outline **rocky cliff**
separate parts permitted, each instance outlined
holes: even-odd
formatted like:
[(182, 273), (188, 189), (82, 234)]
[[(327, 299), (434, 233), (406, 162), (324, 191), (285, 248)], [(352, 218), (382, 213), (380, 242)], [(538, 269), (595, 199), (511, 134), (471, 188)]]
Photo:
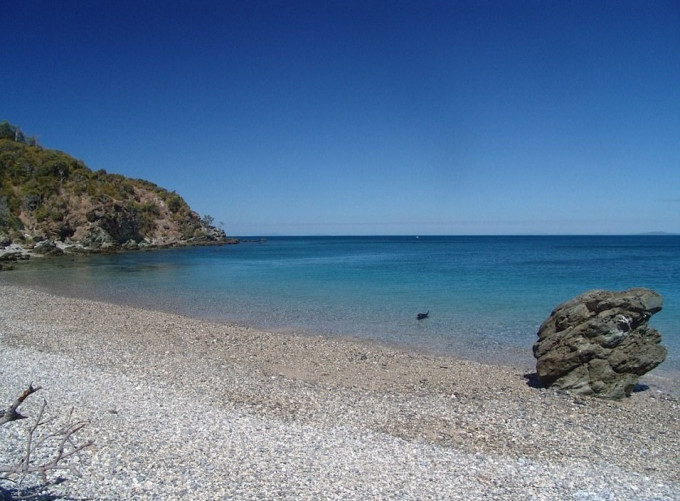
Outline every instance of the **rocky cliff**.
[(108, 173), (104, 170), (92, 171), (82, 162), (62, 152), (43, 148), (34, 141), (25, 139), (18, 129), (5, 122), (0, 125), (0, 251), (14, 255), (27, 252), (40, 253), (92, 252), (185, 245), (204, 245), (234, 243), (238, 241), (227, 237), (225, 232), (213, 226), (210, 216), (200, 218), (177, 193), (168, 191), (150, 182)]

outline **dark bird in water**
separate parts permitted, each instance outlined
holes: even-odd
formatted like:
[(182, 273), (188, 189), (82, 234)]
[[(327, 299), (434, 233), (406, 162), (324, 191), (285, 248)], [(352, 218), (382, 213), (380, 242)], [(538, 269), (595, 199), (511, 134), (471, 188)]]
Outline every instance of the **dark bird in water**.
[(422, 320), (426, 318), (428, 318), (429, 314), (429, 310), (425, 313), (418, 313), (417, 316), (417, 320)]

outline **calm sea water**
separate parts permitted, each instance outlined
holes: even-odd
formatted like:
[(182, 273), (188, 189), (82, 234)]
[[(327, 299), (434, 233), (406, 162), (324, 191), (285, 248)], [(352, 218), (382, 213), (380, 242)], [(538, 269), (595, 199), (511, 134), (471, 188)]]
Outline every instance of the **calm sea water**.
[[(23, 284), (66, 295), (91, 298), (249, 325), (272, 331), (291, 331), (370, 339), (487, 362), (534, 365), (531, 349), (538, 327), (556, 305), (587, 290), (597, 288), (620, 290), (638, 286), (653, 288), (664, 296), (664, 310), (653, 317), (650, 324), (660, 331), (669, 350), (668, 360), (655, 371), (676, 378), (680, 373), (680, 236), (607, 236), (391, 237), (280, 237), (233, 246), (179, 249), (100, 256), (38, 260), (13, 272), (0, 274), (0, 282)], [(417, 322), (416, 313), (430, 311), (430, 318)]]

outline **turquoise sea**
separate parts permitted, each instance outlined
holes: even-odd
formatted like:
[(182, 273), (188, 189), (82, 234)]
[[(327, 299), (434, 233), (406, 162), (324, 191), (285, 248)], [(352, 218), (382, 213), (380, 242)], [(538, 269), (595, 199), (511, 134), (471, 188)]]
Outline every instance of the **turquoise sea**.
[[(664, 310), (653, 317), (650, 324), (660, 331), (669, 350), (668, 359), (654, 372), (680, 381), (680, 236), (365, 236), (359, 237), (276, 237), (250, 240), (234, 246), (190, 248), (39, 260), (0, 276), (0, 283), (17, 283), (69, 296), (77, 296), (253, 326), (273, 332), (290, 331), (376, 340), (416, 349), (487, 362), (533, 366), (532, 347), (538, 327), (556, 305), (594, 287), (618, 290), (639, 286), (653, 288), (664, 296)], [(417, 321), (416, 313), (430, 311), (429, 319)]]

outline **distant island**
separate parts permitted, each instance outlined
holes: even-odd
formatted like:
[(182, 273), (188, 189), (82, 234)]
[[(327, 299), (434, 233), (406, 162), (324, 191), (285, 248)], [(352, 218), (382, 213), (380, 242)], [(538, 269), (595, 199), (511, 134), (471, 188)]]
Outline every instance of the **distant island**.
[(100, 170), (93, 171), (82, 162), (63, 152), (41, 147), (34, 138), (25, 136), (19, 127), (4, 121), (0, 123), (0, 261), (19, 259), (35, 254), (89, 253), (193, 245), (218, 245), (238, 243), (238, 239), (228, 238), (224, 231), (215, 227), (211, 216), (202, 217), (191, 209), (179, 194), (162, 188), (146, 180), (134, 179)]
[(673, 233), (662, 231), (653, 231), (649, 232), (642, 233), (639, 235), (646, 236), (674, 236), (678, 235), (677, 233)]

